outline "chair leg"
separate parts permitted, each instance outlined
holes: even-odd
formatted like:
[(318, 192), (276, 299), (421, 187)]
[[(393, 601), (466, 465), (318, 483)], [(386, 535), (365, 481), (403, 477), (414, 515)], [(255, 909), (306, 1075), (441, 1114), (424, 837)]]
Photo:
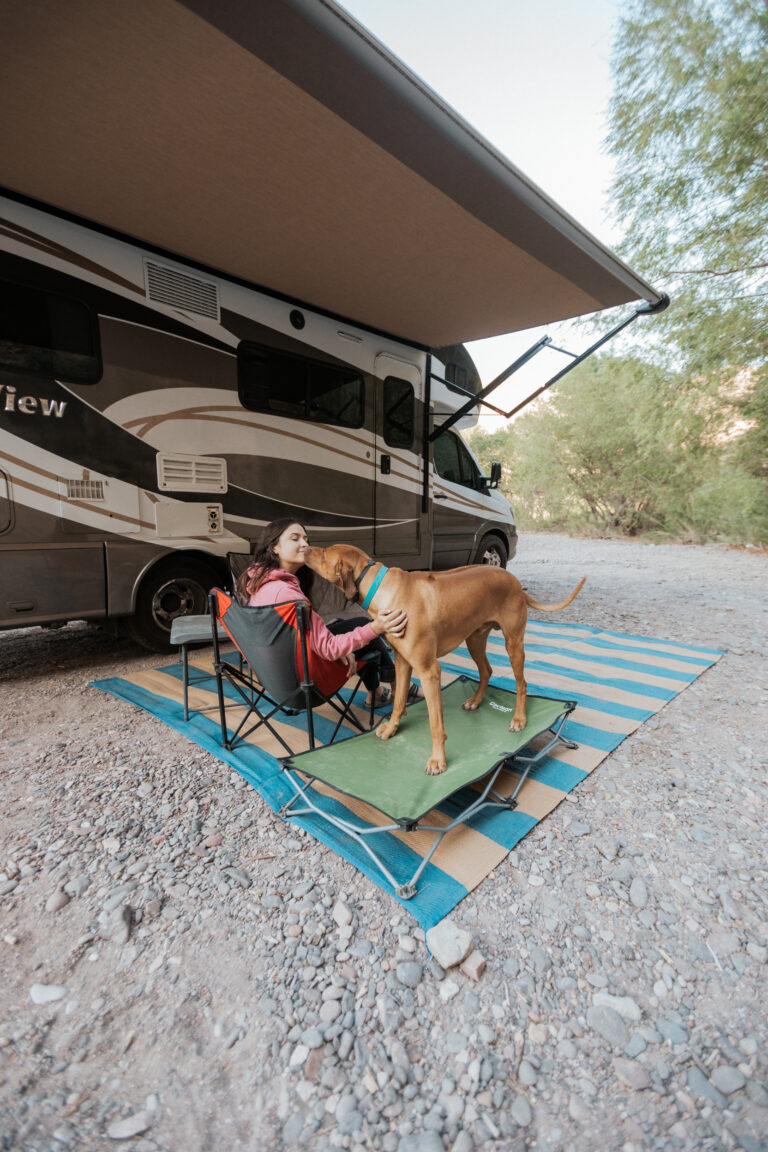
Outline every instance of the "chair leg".
[(188, 654), (188, 645), (184, 642), (181, 646), (182, 674), (184, 713), (184, 719), (187, 723), (189, 719), (188, 691), (189, 683)]

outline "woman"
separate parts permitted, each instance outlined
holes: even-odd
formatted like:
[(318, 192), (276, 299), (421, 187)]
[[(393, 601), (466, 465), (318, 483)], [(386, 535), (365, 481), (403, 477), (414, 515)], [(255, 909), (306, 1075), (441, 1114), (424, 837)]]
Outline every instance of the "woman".
[[(255, 607), (300, 599), (309, 600), (315, 575), (304, 563), (309, 543), (304, 527), (292, 518), (285, 517), (265, 526), (254, 552), (253, 562), (237, 580), (237, 592), (242, 603)], [(354, 620), (339, 620), (327, 627), (317, 612), (311, 613), (311, 625), (308, 639), (311, 649), (323, 659), (345, 661), (351, 676), (356, 666), (356, 659), (369, 659), (376, 653), (380, 659), (368, 663), (361, 671), (363, 681), (369, 693), (375, 693), (376, 703), (386, 703), (391, 695), (378, 686), (380, 680), (389, 685), (394, 681), (395, 671), (390, 651), (379, 637), (386, 631), (395, 637), (403, 635), (407, 622), (407, 614), (398, 608), (379, 613), (375, 623), (361, 617)]]

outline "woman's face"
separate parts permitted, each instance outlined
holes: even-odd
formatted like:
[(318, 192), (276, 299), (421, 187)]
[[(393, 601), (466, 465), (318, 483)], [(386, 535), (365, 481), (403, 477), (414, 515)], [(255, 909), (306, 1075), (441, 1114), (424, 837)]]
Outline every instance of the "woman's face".
[(286, 528), (272, 548), (277, 557), (281, 568), (289, 572), (294, 573), (304, 565), (309, 544), (305, 529), (298, 523), (294, 523)]

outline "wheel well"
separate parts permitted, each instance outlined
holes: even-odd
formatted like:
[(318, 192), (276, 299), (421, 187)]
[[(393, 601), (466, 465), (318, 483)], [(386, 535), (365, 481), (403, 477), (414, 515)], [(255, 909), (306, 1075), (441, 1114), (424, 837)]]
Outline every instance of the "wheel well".
[(228, 579), (228, 572), (226, 562), (223, 558), (215, 556), (205, 552), (194, 550), (171, 550), (147, 563), (137, 577), (134, 584), (131, 600), (131, 610), (135, 613), (139, 592), (142, 585), (149, 575), (153, 575), (165, 568), (176, 567), (186, 562), (192, 565), (204, 566), (214, 574), (215, 582), (226, 583)]

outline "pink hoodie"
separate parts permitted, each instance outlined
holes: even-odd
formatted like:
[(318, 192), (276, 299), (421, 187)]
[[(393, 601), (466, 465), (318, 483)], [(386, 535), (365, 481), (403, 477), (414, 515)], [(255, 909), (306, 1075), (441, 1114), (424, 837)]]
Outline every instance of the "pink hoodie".
[[(327, 660), (337, 660), (365, 646), (378, 635), (369, 623), (346, 633), (335, 635), (329, 631), (319, 614), (313, 611), (311, 615), (311, 622), (309, 639), (310, 647), (317, 655)], [(275, 569), (267, 574), (257, 591), (250, 596), (247, 606), (256, 607), (296, 600), (307, 601), (297, 577), (282, 569)]]

